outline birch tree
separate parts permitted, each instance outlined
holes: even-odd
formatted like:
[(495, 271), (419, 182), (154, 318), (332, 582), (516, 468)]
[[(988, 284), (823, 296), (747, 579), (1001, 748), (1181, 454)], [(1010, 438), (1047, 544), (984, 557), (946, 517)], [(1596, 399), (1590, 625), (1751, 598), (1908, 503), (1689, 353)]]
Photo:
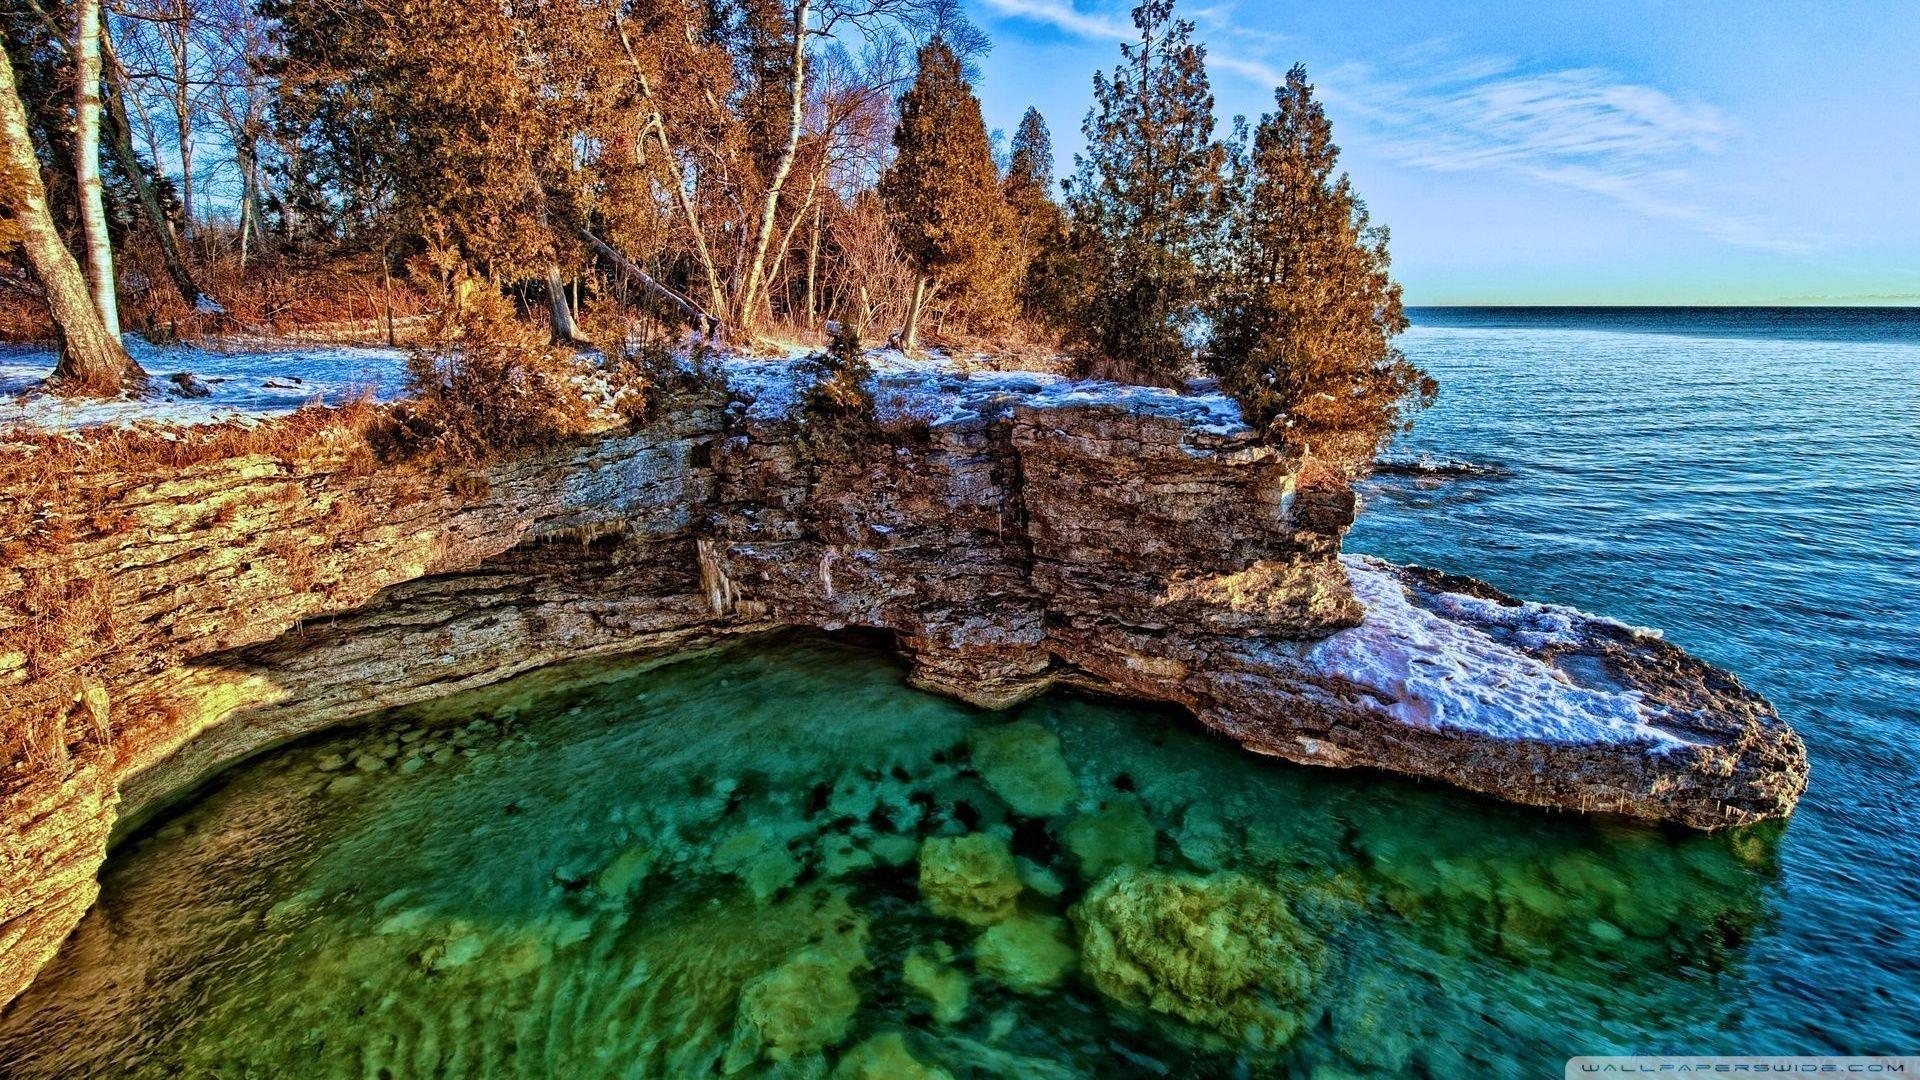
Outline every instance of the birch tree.
[(85, 246), (88, 283), (100, 320), (108, 333), (118, 339), (120, 331), (113, 259), (100, 168), (100, 136), (102, 105), (101, 13), (100, 0), (76, 0), (73, 44), (75, 128), (75, 174)]
[(57, 332), (59, 354), (51, 388), (66, 393), (110, 395), (145, 382), (145, 374), (127, 353), (118, 336), (104, 322), (77, 260), (62, 240), (52, 220), (25, 109), (19, 95), (11, 58), (0, 48), (0, 205), (9, 240), (19, 243), (46, 296)]

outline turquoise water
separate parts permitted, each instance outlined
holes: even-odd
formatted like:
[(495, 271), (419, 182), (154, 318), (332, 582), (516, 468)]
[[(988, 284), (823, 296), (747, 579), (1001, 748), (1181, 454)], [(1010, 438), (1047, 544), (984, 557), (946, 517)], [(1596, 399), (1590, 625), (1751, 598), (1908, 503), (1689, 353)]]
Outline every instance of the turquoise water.
[(104, 871), (102, 901), (36, 985), (0, 1018), (0, 1073), (28, 1076), (955, 1076), (1558, 1075), (1568, 1055), (1610, 1052), (1897, 1052), (1920, 1036), (1914, 789), (1916, 417), (1914, 343), (1689, 336), (1632, 329), (1466, 326), (1419, 314), (1406, 346), (1447, 388), (1408, 450), (1500, 467), (1496, 475), (1375, 480), (1352, 547), (1475, 573), (1529, 596), (1575, 603), (1649, 625), (1749, 677), (1808, 736), (1815, 783), (1793, 821), (1711, 836), (1522, 809), (1373, 774), (1311, 770), (1253, 758), (1164, 712), (1052, 695), (1007, 713), (985, 713), (916, 692), (877, 642), (792, 634), (662, 666), (604, 661), (563, 667), (269, 754), (128, 841)]

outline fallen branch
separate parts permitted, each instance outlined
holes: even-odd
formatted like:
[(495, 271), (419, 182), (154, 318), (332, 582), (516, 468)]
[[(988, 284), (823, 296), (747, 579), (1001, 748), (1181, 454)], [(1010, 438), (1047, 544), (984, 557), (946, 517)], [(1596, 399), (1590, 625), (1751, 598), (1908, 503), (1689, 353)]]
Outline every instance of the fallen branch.
[(651, 276), (618, 251), (583, 227), (581, 235), (613, 268), (644, 288), (667, 301), (683, 312), (703, 335), (713, 338), (719, 337), (722, 327), (721, 321), (702, 309), (685, 296)]

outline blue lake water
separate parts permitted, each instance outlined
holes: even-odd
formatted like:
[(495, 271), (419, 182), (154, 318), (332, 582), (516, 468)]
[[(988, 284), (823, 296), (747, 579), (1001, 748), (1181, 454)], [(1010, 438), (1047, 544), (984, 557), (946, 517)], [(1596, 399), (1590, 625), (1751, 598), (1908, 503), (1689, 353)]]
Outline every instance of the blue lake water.
[(1920, 577), (1920, 312), (1912, 309), (1416, 309), (1402, 349), (1441, 381), (1442, 396), (1399, 447), (1404, 452), (1498, 467), (1498, 474), (1440, 480), (1393, 476), (1370, 481), (1350, 549), (1480, 576), (1524, 597), (1564, 602), (1663, 630), (1678, 644), (1732, 670), (1771, 699), (1808, 742), (1812, 785), (1780, 844), (1781, 875), (1766, 897), (1770, 924), (1725, 992), (1751, 1004), (1740, 1025), (1746, 1039), (1706, 1039), (1724, 1050), (1748, 1044), (1772, 1052), (1911, 1052), (1920, 1045)]

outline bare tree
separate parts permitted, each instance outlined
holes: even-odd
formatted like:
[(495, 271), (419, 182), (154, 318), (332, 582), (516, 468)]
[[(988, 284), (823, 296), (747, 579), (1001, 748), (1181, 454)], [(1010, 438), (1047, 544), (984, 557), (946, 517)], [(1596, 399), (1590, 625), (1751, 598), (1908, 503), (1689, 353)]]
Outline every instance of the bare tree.
[[(59, 235), (51, 217), (26, 115), (6, 49), (0, 51), (0, 170), (0, 191), (5, 194), (19, 241), (50, 305), (59, 340), (59, 357), (52, 382), (55, 388), (66, 392), (110, 394), (145, 381), (145, 374), (127, 353), (118, 336), (104, 322), (79, 265)], [(98, 11), (95, 7), (93, 25), (98, 26)]]

